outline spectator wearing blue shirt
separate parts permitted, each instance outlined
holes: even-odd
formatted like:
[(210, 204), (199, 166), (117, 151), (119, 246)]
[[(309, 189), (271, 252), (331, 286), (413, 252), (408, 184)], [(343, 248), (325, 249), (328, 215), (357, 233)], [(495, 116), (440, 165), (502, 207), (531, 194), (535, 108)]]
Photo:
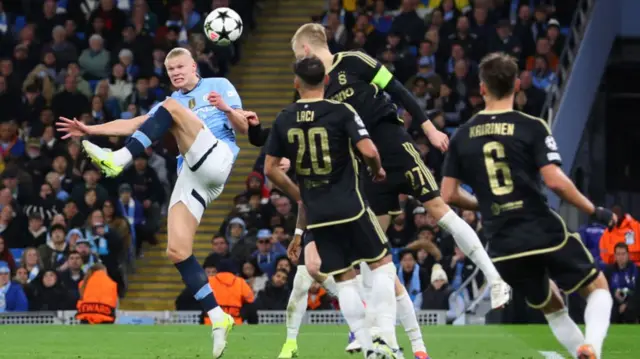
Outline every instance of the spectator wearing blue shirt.
[(535, 66), (532, 72), (533, 77), (532, 82), (534, 87), (544, 91), (549, 91), (552, 87), (556, 85), (557, 81), (557, 77), (555, 73), (549, 69), (549, 65), (548, 60), (545, 56), (541, 55), (537, 55), (535, 58)]
[(0, 261), (0, 313), (9, 312), (24, 312), (28, 311), (28, 300), (21, 285), (15, 282), (12, 282), (10, 278), (10, 269), (6, 261)]
[(257, 234), (257, 250), (253, 253), (252, 257), (255, 258), (261, 270), (270, 277), (275, 273), (277, 259), (281, 256), (286, 255), (286, 249), (274, 237), (269, 229), (260, 229)]
[(639, 271), (637, 266), (629, 260), (629, 249), (626, 243), (620, 242), (614, 246), (615, 262), (605, 269), (605, 274), (609, 283), (610, 289), (614, 299), (611, 321), (613, 323), (638, 323), (638, 310), (640, 302), (640, 296), (638, 284), (638, 277)]

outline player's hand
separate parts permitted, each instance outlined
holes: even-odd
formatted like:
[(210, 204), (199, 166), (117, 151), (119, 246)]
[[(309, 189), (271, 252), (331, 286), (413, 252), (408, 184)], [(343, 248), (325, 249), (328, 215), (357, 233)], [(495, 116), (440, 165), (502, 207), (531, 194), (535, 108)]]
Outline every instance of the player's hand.
[(283, 158), (285, 157), (281, 158), (280, 162), (278, 166), (284, 173), (287, 173), (290, 168), (290, 160), (287, 158)]
[(226, 113), (232, 111), (231, 107), (228, 105), (226, 103), (222, 97), (222, 95), (214, 91), (213, 91), (211, 92), (210, 92), (207, 98), (209, 102), (212, 106), (214, 106), (219, 110)]
[(380, 183), (385, 181), (386, 179), (386, 174), (385, 170), (381, 167), (376, 174), (374, 174), (373, 178), (373, 182), (376, 183)]
[(606, 225), (610, 230), (617, 223), (618, 219), (616, 215), (610, 210), (602, 207), (596, 207), (595, 211), (592, 216), (595, 221), (604, 225)]
[(74, 137), (82, 137), (86, 135), (91, 135), (91, 131), (90, 127), (79, 121), (75, 118), (71, 119), (64, 117), (60, 117), (56, 123), (57, 131), (60, 132), (65, 133), (61, 139), (66, 139)]
[(260, 121), (256, 113), (252, 111), (244, 111), (244, 116), (247, 120), (250, 126), (258, 126), (260, 123)]
[(295, 235), (293, 240), (290, 243), (287, 250), (287, 254), (290, 260), (296, 264), (297, 264), (299, 257), (301, 249), (301, 242), (302, 236), (300, 235)]
[(429, 141), (433, 146), (437, 148), (442, 152), (443, 152), (447, 151), (449, 144), (449, 140), (448, 136), (444, 133), (438, 130), (433, 129), (427, 133), (427, 136)]

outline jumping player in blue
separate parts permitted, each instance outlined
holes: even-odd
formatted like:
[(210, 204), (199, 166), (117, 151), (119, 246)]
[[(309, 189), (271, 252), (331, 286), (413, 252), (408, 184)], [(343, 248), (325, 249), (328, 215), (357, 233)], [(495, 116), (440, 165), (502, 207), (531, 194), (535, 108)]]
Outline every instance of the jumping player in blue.
[(154, 142), (161, 139), (170, 131), (175, 138), (180, 152), (178, 176), (170, 201), (167, 226), (168, 234), (167, 254), (180, 273), (184, 282), (208, 314), (213, 326), (213, 358), (219, 358), (225, 349), (227, 336), (233, 325), (234, 320), (219, 307), (209, 285), (207, 276), (192, 253), (193, 239), (206, 206), (220, 195), (240, 149), (236, 144), (235, 132), (247, 134), (248, 124), (242, 109), (241, 100), (233, 85), (225, 78), (200, 78), (196, 72), (197, 66), (190, 52), (183, 48), (175, 48), (166, 56), (165, 65), (172, 84), (178, 89), (171, 96), (156, 106), (146, 115), (127, 120), (118, 120), (99, 125), (88, 126), (74, 119), (61, 118), (57, 125), (60, 132), (67, 133), (62, 138), (81, 137), (86, 135), (119, 136), (131, 136), (125, 147), (113, 152), (101, 148), (88, 141), (83, 141), (83, 146), (89, 156), (109, 178), (120, 174), (125, 166)]

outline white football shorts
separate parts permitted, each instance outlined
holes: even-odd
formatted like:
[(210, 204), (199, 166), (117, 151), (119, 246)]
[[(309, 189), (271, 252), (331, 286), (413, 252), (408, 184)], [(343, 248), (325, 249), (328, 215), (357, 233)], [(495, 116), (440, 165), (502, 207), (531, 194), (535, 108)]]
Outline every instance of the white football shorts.
[(193, 144), (184, 156), (184, 162), (180, 171), (171, 196), (169, 208), (179, 202), (183, 202), (199, 223), (208, 204), (217, 198), (222, 192), (226, 181), (232, 169), (234, 157), (233, 153), (226, 143), (217, 139), (208, 128), (203, 128), (198, 134)]

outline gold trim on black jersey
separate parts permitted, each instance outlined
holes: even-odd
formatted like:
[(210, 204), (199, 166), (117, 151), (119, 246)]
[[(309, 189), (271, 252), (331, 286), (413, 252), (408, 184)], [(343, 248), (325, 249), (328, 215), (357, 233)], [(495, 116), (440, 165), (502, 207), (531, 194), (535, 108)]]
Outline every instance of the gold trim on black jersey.
[(301, 99), (303, 98), (296, 100), (296, 103), (312, 103), (316, 102), (325, 101), (325, 99), (323, 98), (315, 98)]
[[(365, 213), (366, 207), (364, 203), (364, 200), (360, 192), (359, 185), (359, 178), (358, 163), (355, 155), (353, 151), (353, 145), (349, 138), (349, 153), (351, 158), (355, 176), (355, 190), (359, 200), (362, 208), (360, 212), (356, 216), (349, 218), (345, 219), (326, 222), (310, 224), (306, 226), (309, 229), (317, 228), (341, 224), (346, 223), (357, 220)], [(357, 112), (348, 104), (326, 99), (323, 100), (331, 103), (344, 105), (357, 116)]]
[[(578, 233), (569, 231), (562, 217), (553, 210), (549, 208), (550, 213), (556, 217), (560, 223), (563, 229), (564, 235), (564, 239), (559, 245), (547, 248), (533, 250), (499, 257), (492, 258), (493, 263), (503, 261), (521, 258), (529, 256), (544, 254), (554, 252), (560, 249), (565, 246), (569, 238), (573, 237), (575, 239), (580, 242), (580, 243), (587, 253), (591, 263), (595, 263), (593, 257), (583, 244)], [(581, 283), (587, 280), (589, 276), (587, 276)]]
[(553, 292), (552, 288), (550, 283), (549, 282), (548, 289), (548, 293), (546, 299), (540, 304), (534, 304), (530, 303), (525, 297), (525, 301), (528, 306), (534, 309), (541, 309), (547, 306), (550, 301), (551, 301)]

